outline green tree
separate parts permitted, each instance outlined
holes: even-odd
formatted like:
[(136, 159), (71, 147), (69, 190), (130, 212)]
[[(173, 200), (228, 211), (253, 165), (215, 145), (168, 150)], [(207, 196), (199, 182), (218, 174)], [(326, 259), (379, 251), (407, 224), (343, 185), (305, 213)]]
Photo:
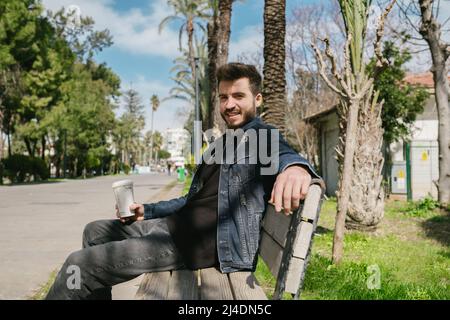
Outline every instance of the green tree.
[(54, 143), (59, 160), (55, 161), (59, 164), (64, 153), (65, 143), (67, 147), (67, 154), (71, 175), (76, 176), (94, 170), (98, 172), (102, 171), (103, 166), (110, 155), (109, 138), (115, 126), (114, 106), (111, 102), (110, 96), (115, 91), (102, 79), (93, 80), (92, 75), (83, 64), (77, 63), (74, 70), (74, 77), (63, 85), (65, 100), (58, 104), (43, 122), (51, 128), (51, 139)]
[[(37, 31), (42, 24), (43, 18), (41, 17), (42, 9), (41, 5), (35, 0), (7, 0), (0, 2), (0, 132), (5, 132), (7, 135), (9, 148), (8, 152), (11, 156), (11, 142), (10, 138), (14, 131), (14, 125), (18, 118), (17, 114), (17, 110), (24, 92), (25, 85), (23, 79), (23, 74), (31, 70), (40, 50), (36, 40), (40, 36), (46, 36), (46, 33), (39, 35)], [(0, 158), (2, 157), (3, 145), (0, 140)]]
[(195, 79), (195, 67), (194, 58), (196, 54), (194, 47), (194, 42), (195, 26), (197, 26), (204, 31), (204, 27), (201, 22), (209, 17), (209, 10), (208, 1), (204, 0), (168, 0), (168, 4), (174, 9), (174, 15), (168, 16), (162, 20), (159, 26), (159, 31), (161, 32), (165, 25), (169, 23), (177, 20), (181, 22), (181, 25), (179, 31), (179, 50), (182, 51), (182, 38), (184, 32), (187, 36), (188, 51), (187, 49), (187, 56), (193, 79)]
[(130, 162), (135, 162), (139, 157), (138, 155), (141, 149), (141, 132), (145, 125), (144, 112), (144, 106), (138, 93), (135, 89), (130, 89), (124, 92), (124, 107), (125, 111), (120, 118), (114, 134), (116, 140), (116, 144), (119, 148), (121, 155), (121, 161), (128, 165), (133, 164)]
[[(411, 124), (415, 121), (417, 114), (423, 113), (424, 104), (429, 95), (424, 88), (415, 87), (403, 82), (405, 75), (404, 64), (411, 60), (411, 55), (408, 50), (401, 50), (391, 41), (384, 42), (383, 55), (389, 62), (389, 65), (380, 72), (374, 80), (374, 89), (379, 92), (379, 101), (384, 100), (382, 111), (382, 123), (384, 130), (383, 138), (387, 145), (400, 139), (405, 139), (410, 133)], [(372, 76), (376, 68), (376, 59), (373, 58), (367, 67)]]
[(95, 22), (92, 17), (86, 16), (82, 16), (78, 11), (68, 11), (63, 7), (54, 13), (48, 9), (47, 14), (55, 27), (58, 36), (65, 39), (69, 43), (71, 50), (77, 57), (80, 62), (86, 63), (92, 60), (95, 53), (101, 52), (105, 48), (110, 47), (113, 43), (112, 37), (109, 30), (105, 29), (100, 31), (94, 29)]

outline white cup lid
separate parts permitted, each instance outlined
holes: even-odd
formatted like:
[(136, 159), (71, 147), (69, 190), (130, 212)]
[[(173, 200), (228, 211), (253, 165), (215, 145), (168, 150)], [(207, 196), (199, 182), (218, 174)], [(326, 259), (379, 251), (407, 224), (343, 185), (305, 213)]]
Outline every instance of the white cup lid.
[(121, 181), (117, 181), (112, 184), (112, 188), (114, 188), (127, 185), (133, 185), (133, 181), (131, 180), (119, 180)]

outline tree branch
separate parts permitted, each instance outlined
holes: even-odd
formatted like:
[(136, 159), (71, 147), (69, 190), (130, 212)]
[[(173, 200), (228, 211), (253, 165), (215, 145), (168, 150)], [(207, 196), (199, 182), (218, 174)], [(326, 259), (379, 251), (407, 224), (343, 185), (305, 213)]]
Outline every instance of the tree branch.
[(386, 8), (381, 16), (379, 17), (376, 32), (376, 39), (374, 45), (374, 51), (377, 59), (376, 66), (377, 68), (381, 68), (389, 64), (389, 61), (385, 58), (383, 57), (382, 53), (381, 44), (381, 40), (383, 36), (384, 32), (384, 28), (385, 20), (387, 16), (396, 2), (396, 0), (393, 0)]
[(322, 56), (319, 49), (312, 43), (311, 42), (311, 47), (312, 47), (315, 53), (319, 71), (319, 73), (322, 78), (329, 87), (332, 90), (336, 93), (344, 97), (348, 96), (341, 90), (336, 87), (330, 80), (327, 76), (326, 73), (325, 64)]
[[(330, 45), (328, 37), (321, 40), (325, 43), (326, 46), (325, 51), (326, 56), (327, 56), (331, 63), (331, 71), (333, 75), (338, 81), (342, 88), (343, 88), (347, 95), (349, 95), (349, 87), (337, 70), (336, 61), (335, 57), (332, 51)], [(351, 35), (348, 36), (351, 38)]]

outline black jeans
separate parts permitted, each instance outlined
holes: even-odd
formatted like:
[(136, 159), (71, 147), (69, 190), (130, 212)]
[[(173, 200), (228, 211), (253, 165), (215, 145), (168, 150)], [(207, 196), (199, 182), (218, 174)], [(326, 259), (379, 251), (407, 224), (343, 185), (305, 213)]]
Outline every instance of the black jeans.
[(47, 300), (85, 299), (111, 299), (111, 286), (133, 279), (143, 273), (179, 269), (184, 267), (182, 259), (175, 246), (169, 232), (165, 218), (160, 218), (123, 224), (118, 220), (101, 220), (92, 222), (86, 225), (83, 234), (83, 249), (72, 253), (65, 261), (46, 297)]

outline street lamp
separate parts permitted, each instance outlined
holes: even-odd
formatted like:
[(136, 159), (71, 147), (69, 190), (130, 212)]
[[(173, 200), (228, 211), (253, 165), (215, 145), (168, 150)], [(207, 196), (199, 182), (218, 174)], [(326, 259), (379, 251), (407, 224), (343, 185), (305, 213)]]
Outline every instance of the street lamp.
[(200, 112), (200, 102), (199, 98), (200, 94), (199, 83), (199, 57), (194, 57), (195, 67), (195, 117), (193, 134), (194, 138), (193, 149), (194, 159), (196, 164), (200, 163), (200, 153), (202, 140), (201, 139), (202, 136), (201, 131), (202, 125), (201, 127)]

